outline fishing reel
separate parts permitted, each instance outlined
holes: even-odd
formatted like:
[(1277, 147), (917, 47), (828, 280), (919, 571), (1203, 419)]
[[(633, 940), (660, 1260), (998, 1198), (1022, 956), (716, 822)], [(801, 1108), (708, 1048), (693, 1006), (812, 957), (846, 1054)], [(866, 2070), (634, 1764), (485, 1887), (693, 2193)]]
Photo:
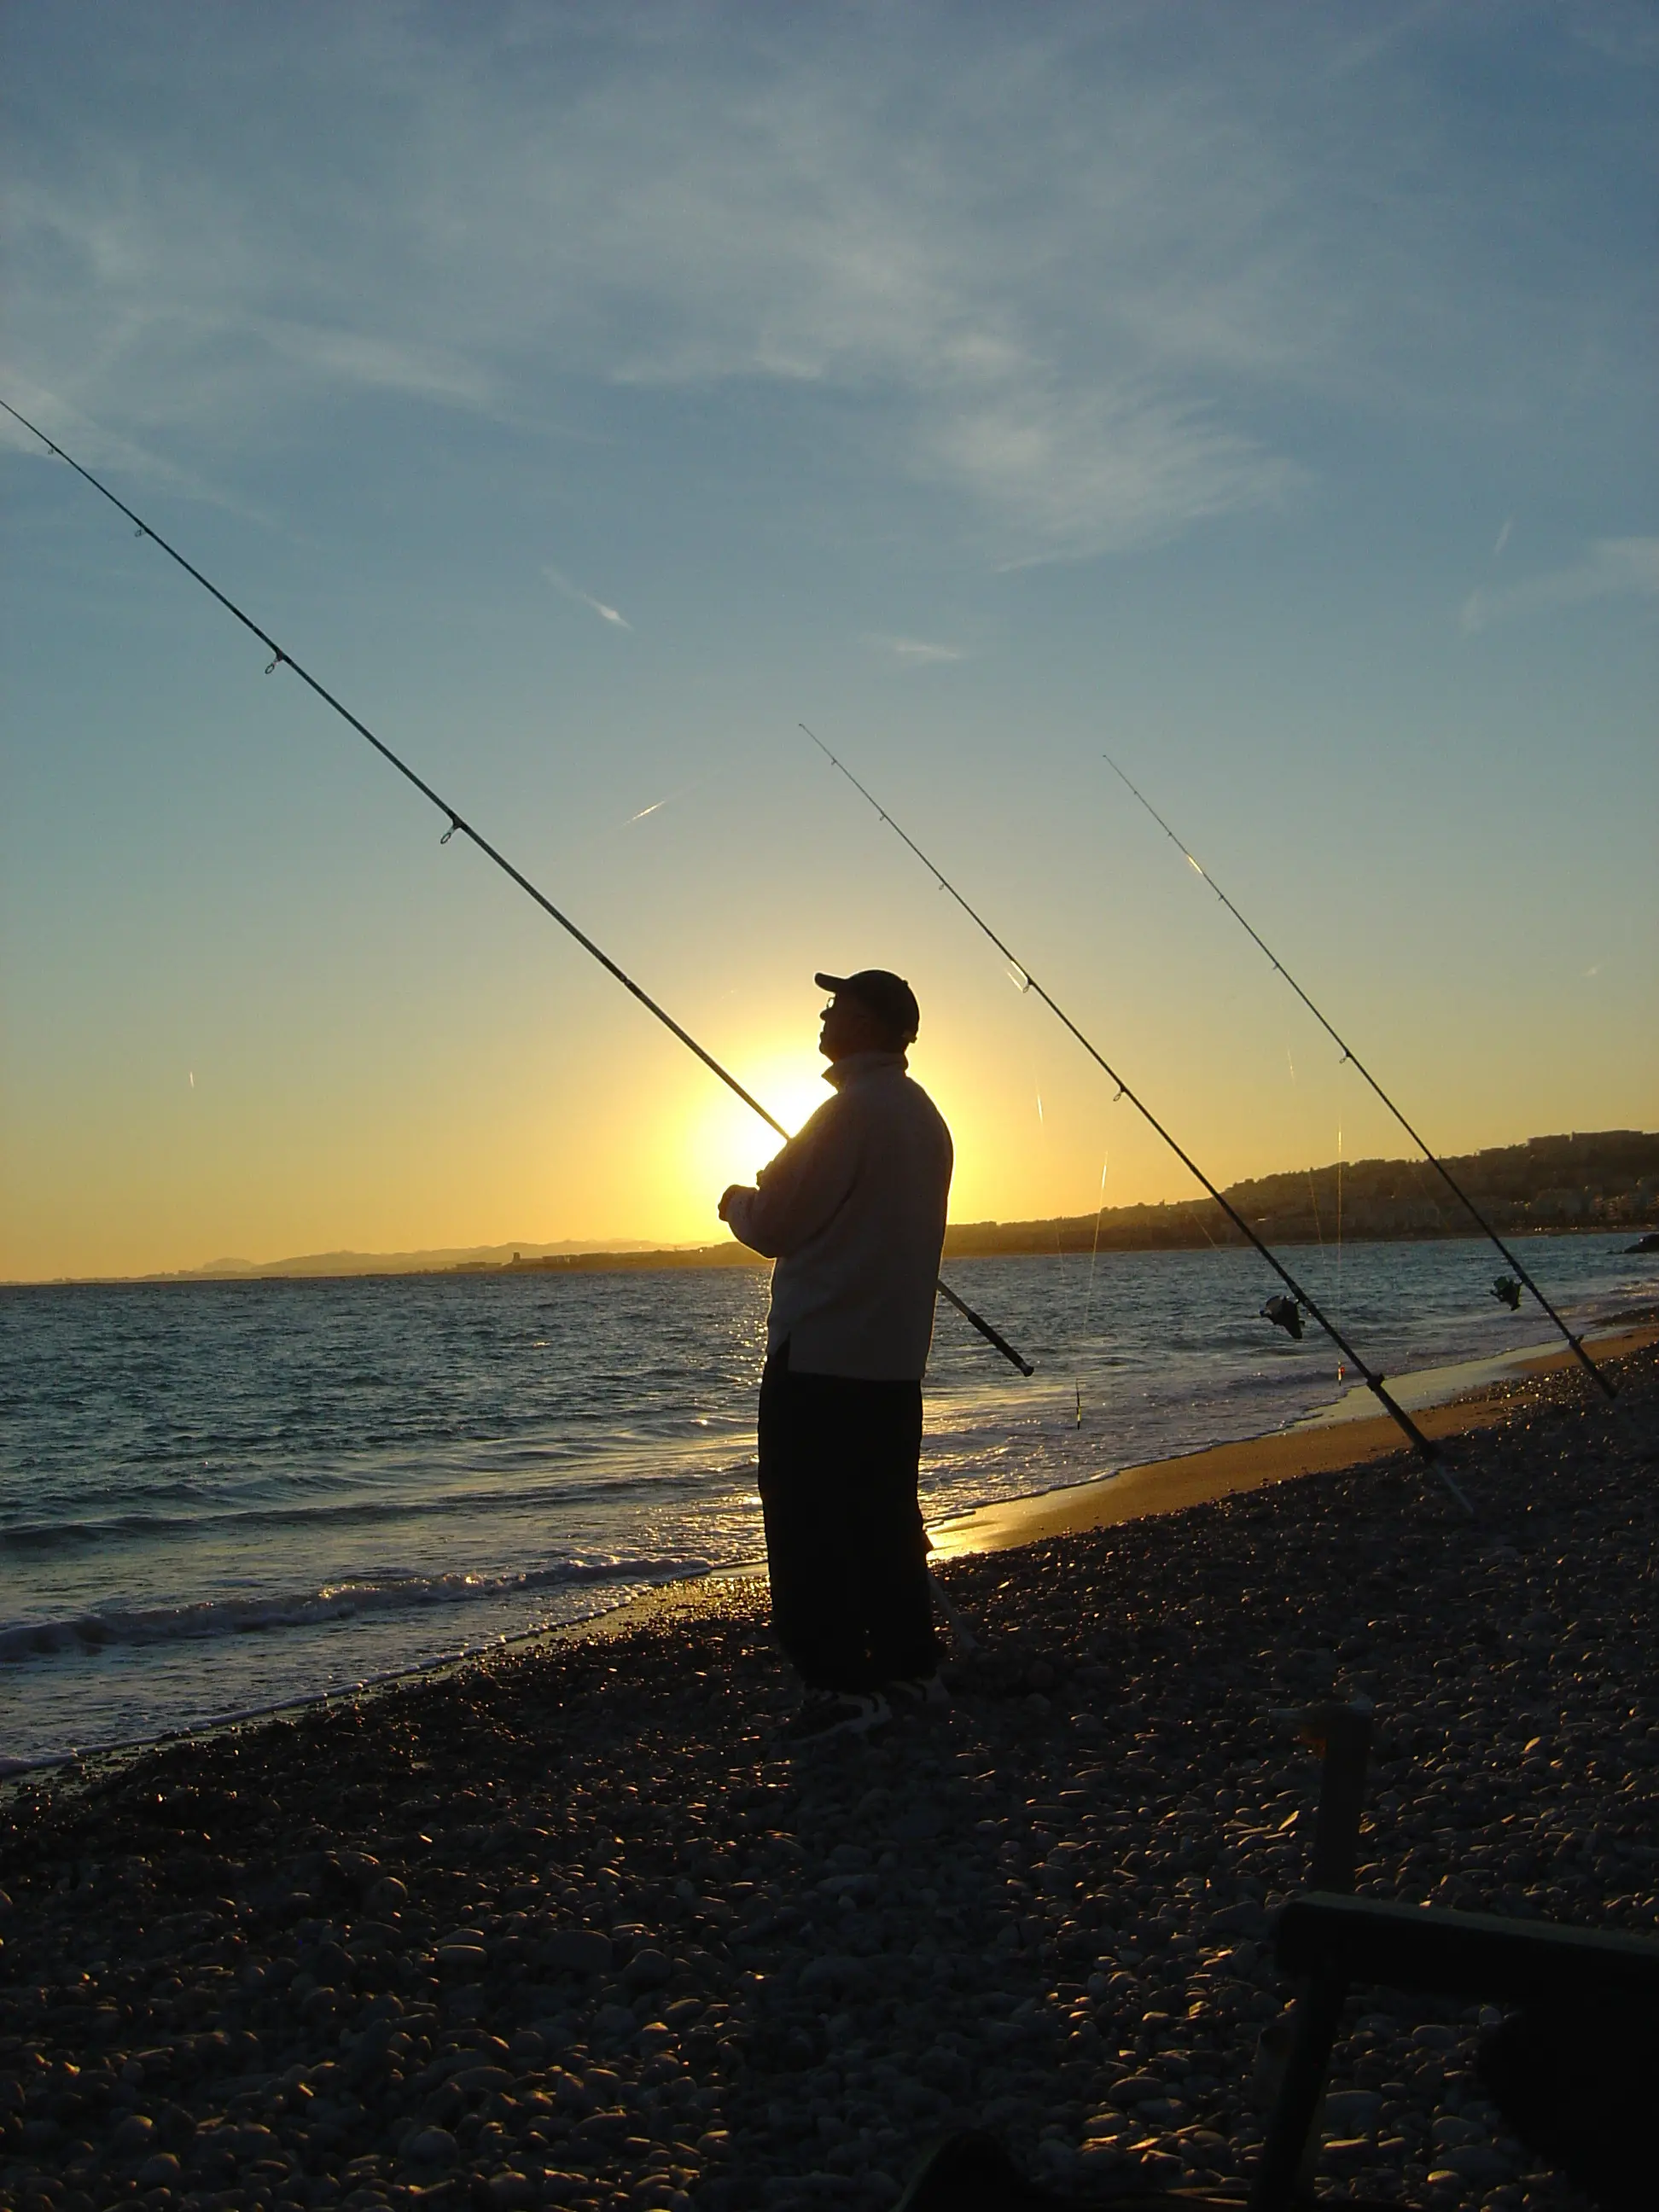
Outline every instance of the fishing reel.
[(1293, 1340), (1301, 1341), (1304, 1336), (1303, 1304), (1298, 1298), (1285, 1293), (1279, 1293), (1269, 1298), (1260, 1310), (1259, 1317), (1268, 1319), (1275, 1327), (1284, 1329)]

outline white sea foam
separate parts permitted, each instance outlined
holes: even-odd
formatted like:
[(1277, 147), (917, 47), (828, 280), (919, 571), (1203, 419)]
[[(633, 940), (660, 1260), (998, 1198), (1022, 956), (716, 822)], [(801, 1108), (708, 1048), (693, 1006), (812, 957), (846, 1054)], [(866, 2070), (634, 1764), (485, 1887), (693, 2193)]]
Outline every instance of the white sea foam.
[(534, 1607), (556, 1593), (583, 1590), (601, 1603), (607, 1590), (650, 1581), (688, 1578), (708, 1572), (712, 1562), (692, 1553), (675, 1556), (576, 1558), (537, 1570), (490, 1576), (478, 1573), (421, 1574), (398, 1569), (289, 1594), (194, 1601), (147, 1608), (106, 1606), (64, 1618), (0, 1621), (0, 1662), (85, 1655), (131, 1647), (295, 1629), (434, 1608), (458, 1609), (521, 1600)]

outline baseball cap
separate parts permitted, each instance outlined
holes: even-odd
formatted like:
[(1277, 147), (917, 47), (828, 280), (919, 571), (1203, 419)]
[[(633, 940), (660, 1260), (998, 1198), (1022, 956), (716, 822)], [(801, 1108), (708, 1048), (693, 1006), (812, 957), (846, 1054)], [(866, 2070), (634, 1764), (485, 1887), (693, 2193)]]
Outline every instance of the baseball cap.
[(819, 988), (836, 994), (843, 993), (889, 1024), (906, 1042), (915, 1038), (920, 1027), (919, 1005), (907, 981), (890, 971), (869, 969), (843, 978), (819, 972), (813, 978)]

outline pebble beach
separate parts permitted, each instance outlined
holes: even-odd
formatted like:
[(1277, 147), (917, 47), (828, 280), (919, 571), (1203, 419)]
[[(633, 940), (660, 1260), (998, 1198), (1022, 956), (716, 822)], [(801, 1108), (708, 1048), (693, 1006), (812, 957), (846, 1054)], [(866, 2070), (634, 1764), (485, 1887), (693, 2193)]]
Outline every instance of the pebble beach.
[[(1304, 1881), (1318, 1769), (1281, 1711), (1343, 1690), (1375, 1699), (1377, 1727), (1357, 1888), (1370, 1894), (1659, 1935), (1659, 1700), (1654, 1674), (1659, 1353), (1623, 1357), (1619, 1414), (1560, 1370), (1508, 1382), (1446, 1453), (1474, 1521), (1404, 1451), (1038, 1542), (952, 1557), (941, 1573), (981, 1645), (951, 1667), (953, 1708), (787, 1759), (775, 1736), (793, 1692), (767, 1630), (763, 1580), (708, 1583), (611, 1621), (301, 1712), (27, 1777), (0, 1797), (0, 2202), (27, 2212), (405, 2204), (649, 2212), (830, 2206), (886, 2212), (927, 2145), (953, 2127), (988, 2126), (1030, 2174), (1081, 2204), (1171, 2184), (1243, 2192), (1262, 2131), (1261, 2040), (1291, 1999), (1271, 1956), (1274, 1910)], [(1375, 1989), (1350, 2000), (1326, 2106), (1320, 2193), (1481, 2212), (1572, 2212), (1585, 2201), (1507, 2134), (1472, 2071), (1476, 2039), (1498, 2015)]]

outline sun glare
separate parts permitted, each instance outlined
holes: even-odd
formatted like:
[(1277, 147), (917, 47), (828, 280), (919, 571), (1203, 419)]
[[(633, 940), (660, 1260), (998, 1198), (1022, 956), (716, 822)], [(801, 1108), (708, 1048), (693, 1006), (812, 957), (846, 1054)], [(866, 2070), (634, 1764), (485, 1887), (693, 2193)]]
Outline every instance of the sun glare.
[[(753, 1182), (757, 1171), (781, 1147), (782, 1141), (732, 1093), (711, 1085), (708, 1096), (682, 1124), (681, 1170), (694, 1210), (710, 1207), (726, 1184)], [(793, 1133), (831, 1094), (817, 1072), (822, 1064), (811, 1048), (776, 1052), (733, 1065), (732, 1072), (758, 1101)]]

